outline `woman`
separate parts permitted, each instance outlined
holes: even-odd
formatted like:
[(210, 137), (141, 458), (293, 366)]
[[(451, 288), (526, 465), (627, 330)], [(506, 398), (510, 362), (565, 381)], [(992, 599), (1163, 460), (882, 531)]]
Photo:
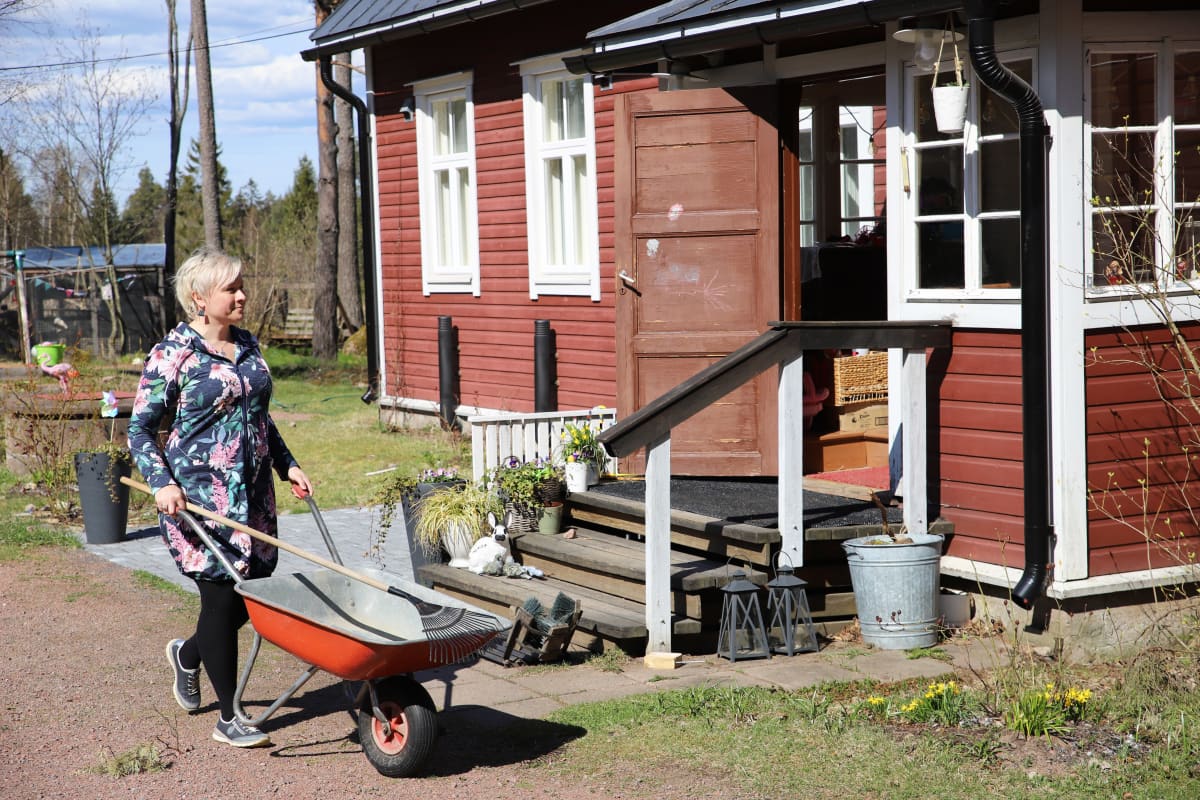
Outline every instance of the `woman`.
[[(139, 470), (153, 491), (162, 534), (181, 573), (195, 580), (202, 603), (195, 632), (188, 640), (176, 639), (167, 644), (167, 656), (174, 673), (174, 696), (181, 707), (191, 712), (200, 706), (199, 669), (202, 663), (216, 692), (221, 712), (212, 738), (242, 748), (271, 744), (265, 733), (236, 719), (233, 699), (236, 691), (238, 632), (248, 618), (245, 604), (223, 566), (176, 514), (190, 502), (274, 536), (278, 533), (272, 467), (299, 498), (311, 493), (312, 485), (286, 447), (268, 413), (273, 382), (254, 336), (240, 328), (245, 304), (240, 261), (216, 250), (200, 249), (179, 268), (175, 279), (176, 297), (190, 320), (171, 331), (147, 356), (129, 426), (129, 446)], [(217, 545), (244, 578), (266, 577), (273, 572), (278, 555), (275, 547), (206, 519), (203, 523)], [(163, 419), (170, 420), (165, 444), (160, 445), (158, 434)]]

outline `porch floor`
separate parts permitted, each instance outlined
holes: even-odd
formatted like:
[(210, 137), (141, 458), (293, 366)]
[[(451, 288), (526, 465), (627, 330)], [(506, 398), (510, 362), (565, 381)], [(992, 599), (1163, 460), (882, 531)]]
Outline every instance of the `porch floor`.
[[(764, 528), (778, 528), (778, 482), (776, 478), (753, 478), (673, 477), (670, 486), (671, 507), (727, 522), (753, 525)], [(880, 509), (870, 499), (871, 488), (848, 485), (836, 485), (828, 481), (807, 478), (804, 496), (804, 528), (833, 528), (881, 524)], [(645, 483), (643, 479), (604, 480), (589, 488), (588, 492), (643, 502), (645, 494)], [(889, 524), (902, 522), (902, 508), (889, 504), (887, 511)], [(879, 493), (886, 506), (891, 497), (886, 493)]]

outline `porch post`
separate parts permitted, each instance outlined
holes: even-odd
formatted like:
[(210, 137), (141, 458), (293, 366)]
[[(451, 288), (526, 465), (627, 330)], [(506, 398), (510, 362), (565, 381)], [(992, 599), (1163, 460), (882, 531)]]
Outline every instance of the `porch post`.
[(672, 631), (670, 592), (671, 549), (670, 544), (670, 433), (648, 444), (645, 474), (645, 522), (646, 626), (648, 631), (647, 652), (670, 652)]
[(926, 417), (928, 413), (926, 391), (926, 354), (924, 348), (916, 349), (905, 348), (902, 352), (902, 377), (904, 410), (902, 414), (902, 469), (904, 494), (903, 521), (909, 533), (926, 533), (928, 529), (927, 470), (927, 444)]
[(778, 397), (778, 524), (781, 536), (781, 549), (793, 566), (798, 568), (804, 564), (803, 504), (803, 459), (805, 424), (803, 413), (803, 353), (798, 354), (780, 363)]

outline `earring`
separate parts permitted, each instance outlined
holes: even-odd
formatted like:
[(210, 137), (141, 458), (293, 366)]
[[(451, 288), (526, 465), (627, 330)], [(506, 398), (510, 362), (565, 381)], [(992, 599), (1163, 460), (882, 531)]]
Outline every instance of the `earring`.
[(207, 324), (209, 321), (207, 316), (206, 307), (202, 306), (198, 310), (203, 319), (203, 323)]

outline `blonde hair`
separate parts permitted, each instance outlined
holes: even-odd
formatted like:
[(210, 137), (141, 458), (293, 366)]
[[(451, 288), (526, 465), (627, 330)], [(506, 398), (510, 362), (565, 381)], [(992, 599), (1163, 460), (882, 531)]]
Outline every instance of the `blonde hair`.
[(192, 294), (206, 296), (215, 288), (229, 284), (239, 276), (242, 270), (241, 260), (218, 249), (205, 246), (198, 249), (178, 268), (174, 279), (176, 299), (190, 319), (199, 315), (199, 310)]

